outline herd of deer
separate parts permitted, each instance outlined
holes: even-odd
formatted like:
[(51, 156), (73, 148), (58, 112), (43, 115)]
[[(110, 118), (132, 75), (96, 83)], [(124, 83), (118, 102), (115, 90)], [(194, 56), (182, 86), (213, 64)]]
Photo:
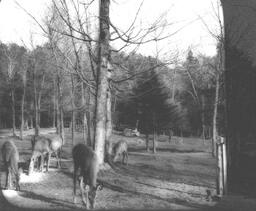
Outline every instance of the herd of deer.
[[(73, 183), (73, 200), (76, 204), (76, 184), (78, 180), (82, 195), (82, 200), (85, 205), (87, 209), (95, 207), (95, 202), (96, 194), (97, 190), (102, 190), (103, 186), (101, 184), (97, 184), (98, 163), (98, 159), (96, 153), (89, 147), (84, 144), (80, 143), (73, 147), (72, 151), (72, 155), (74, 164)], [(63, 143), (62, 139), (57, 135), (47, 137), (45, 136), (33, 136), (31, 140), (32, 150), (32, 154), (29, 163), (28, 176), (34, 171), (35, 162), (39, 171), (43, 171), (43, 168), (46, 160), (46, 171), (48, 171), (51, 156), (54, 152), (57, 160), (58, 168), (60, 167), (59, 153)], [(12, 184), (12, 175), (15, 176), (16, 182), (15, 180), (16, 190), (20, 191), (20, 173), (18, 167), (19, 153), (17, 148), (12, 140), (6, 140), (2, 146), (1, 151), (5, 169), (6, 171), (6, 189), (11, 188)], [(123, 156), (123, 164), (126, 157), (126, 165), (128, 161), (127, 143), (123, 140), (116, 143), (113, 148), (113, 160), (115, 163), (119, 156)]]

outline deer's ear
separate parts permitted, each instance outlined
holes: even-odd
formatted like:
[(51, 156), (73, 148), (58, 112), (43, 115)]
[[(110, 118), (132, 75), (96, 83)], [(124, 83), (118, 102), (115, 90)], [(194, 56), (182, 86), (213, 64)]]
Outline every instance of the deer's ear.
[(103, 189), (103, 185), (101, 184), (97, 184), (96, 188), (97, 192), (98, 190), (102, 190)]

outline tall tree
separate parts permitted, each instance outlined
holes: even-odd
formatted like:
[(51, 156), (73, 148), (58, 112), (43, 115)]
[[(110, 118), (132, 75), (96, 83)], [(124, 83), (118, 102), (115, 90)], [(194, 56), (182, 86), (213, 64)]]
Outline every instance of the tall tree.
[(105, 111), (106, 107), (106, 102), (108, 83), (108, 76), (107, 78), (108, 70), (108, 66), (110, 55), (109, 40), (110, 42), (110, 32), (109, 28), (110, 24), (109, 17), (109, 10), (110, 0), (100, 0), (99, 25), (99, 33), (98, 54), (97, 77), (96, 103), (95, 110), (95, 128), (94, 143), (94, 147), (95, 151), (98, 156), (100, 165), (104, 162), (105, 140), (106, 128), (105, 126), (106, 122), (106, 115)]

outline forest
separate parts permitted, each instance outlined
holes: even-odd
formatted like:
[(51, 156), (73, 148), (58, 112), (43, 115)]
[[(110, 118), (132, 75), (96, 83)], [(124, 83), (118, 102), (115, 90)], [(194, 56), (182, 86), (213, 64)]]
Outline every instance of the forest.
[[(111, 59), (113, 73), (109, 81), (112, 127), (116, 130), (123, 130), (127, 127), (132, 129), (136, 128), (144, 134), (148, 133), (167, 134), (170, 129), (176, 135), (188, 137), (193, 136), (205, 138), (211, 138), (214, 124), (220, 134), (223, 134), (224, 117), (223, 80), (218, 65), (218, 58), (201, 55), (195, 56), (190, 49), (185, 61), (170, 67), (170, 62), (151, 57), (147, 57), (136, 53), (128, 54), (121, 52), (113, 53)], [(1, 43), (1, 102), (1, 128), (13, 128), (13, 135), (17, 135), (22, 139), (23, 130), (37, 128), (39, 134), (40, 127), (57, 127), (58, 132), (64, 130), (63, 128), (70, 128), (74, 132), (79, 131), (84, 133), (86, 143), (92, 144), (94, 122), (96, 82), (92, 68), (96, 65), (95, 61), (91, 61), (88, 51), (81, 46), (77, 55), (72, 50), (68, 55), (64, 55), (63, 50), (53, 51), (51, 44), (47, 43), (43, 46), (36, 46), (32, 51), (14, 43), (8, 44)], [(58, 49), (67, 47), (67, 41), (63, 47), (60, 39)], [(220, 94), (216, 97), (216, 90)], [(215, 107), (218, 107), (216, 115)]]

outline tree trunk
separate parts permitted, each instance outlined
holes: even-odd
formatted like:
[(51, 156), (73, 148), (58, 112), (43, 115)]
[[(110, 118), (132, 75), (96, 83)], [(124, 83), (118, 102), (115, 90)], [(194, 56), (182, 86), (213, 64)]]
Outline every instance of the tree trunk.
[(111, 143), (110, 139), (112, 132), (112, 120), (111, 103), (111, 92), (109, 88), (107, 92), (106, 107), (106, 137), (105, 142), (107, 143), (105, 143), (107, 147), (105, 153), (108, 159), (112, 152), (112, 141)]
[(109, 46), (110, 35), (109, 26), (109, 10), (110, 0), (100, 0), (100, 18), (99, 22), (100, 27), (99, 36), (98, 57), (97, 76), (97, 86), (96, 99), (95, 122), (94, 147), (95, 151), (98, 156), (99, 160), (99, 164), (102, 164), (104, 160), (105, 139), (106, 127), (105, 128), (106, 121), (106, 117), (105, 113), (106, 105), (106, 97), (108, 85), (107, 75), (108, 73), (108, 63), (110, 55)]
[(60, 103), (61, 105), (60, 100), (60, 77), (58, 72), (57, 75), (57, 98), (56, 105), (57, 121), (57, 131), (56, 129), (57, 134), (61, 135), (61, 120), (60, 122), (61, 118), (60, 109)]
[(174, 68), (173, 82), (171, 83), (173, 83), (172, 90), (172, 101), (174, 102), (175, 101), (175, 97), (176, 85), (175, 81), (176, 77), (176, 69)]
[(35, 73), (35, 69), (33, 72), (33, 81), (34, 97), (34, 108), (35, 124), (35, 135), (38, 136), (39, 134), (39, 127), (38, 122), (39, 124), (38, 111), (38, 102), (37, 95), (36, 84)]
[(71, 101), (72, 111), (72, 115), (71, 126), (72, 126), (71, 130), (72, 142), (72, 146), (74, 146), (75, 132), (75, 98), (74, 100), (75, 96), (74, 80), (73, 74), (71, 74), (71, 81), (72, 85), (71, 96)]
[(135, 130), (138, 131), (139, 121), (140, 120), (136, 120), (136, 123)]
[(14, 97), (15, 93), (14, 95), (14, 90), (13, 87), (11, 91), (12, 105), (12, 122), (13, 136), (16, 136), (16, 124), (15, 117), (16, 119), (15, 108), (15, 95)]
[(168, 131), (169, 135), (168, 133), (169, 137), (169, 143), (171, 143), (171, 141), (173, 134), (173, 132), (170, 128)]
[(39, 134), (39, 115), (37, 102), (35, 102), (35, 135), (38, 136)]
[(61, 131), (60, 130), (61, 134), (60, 132), (62, 140), (62, 145), (66, 144), (65, 143), (65, 132), (64, 128), (65, 130), (64, 125), (64, 116), (63, 109), (61, 106), (60, 111), (60, 119), (61, 117), (60, 121)]
[(149, 146), (149, 132), (147, 130), (146, 135), (146, 149), (148, 153), (150, 151)]
[(23, 91), (21, 105), (21, 119), (20, 134), (20, 139), (23, 140), (23, 136), (24, 124), (24, 108), (25, 100), (26, 88), (24, 83), (23, 86)]
[(156, 146), (157, 142), (156, 144), (157, 138), (157, 134), (156, 125), (157, 127), (156, 123), (157, 125), (156, 120), (156, 114), (154, 111), (153, 116), (153, 153), (156, 153)]
[(83, 139), (85, 143), (86, 145), (87, 143), (87, 138), (86, 134), (87, 128), (87, 124), (86, 111), (87, 107), (86, 109), (85, 94), (85, 89), (84, 84), (85, 83), (81, 82), (81, 92), (82, 98), (81, 96), (82, 102), (83, 112), (82, 116), (82, 120), (83, 128), (82, 126)]
[[(34, 114), (30, 113), (29, 118), (30, 123), (29, 128), (30, 129), (34, 128), (33, 127), (33, 115)], [(30, 105), (30, 110), (33, 111), (33, 102), (31, 102)]]
[(202, 105), (201, 109), (202, 107), (201, 112), (202, 129), (202, 133), (201, 136), (205, 142), (205, 127), (206, 129), (205, 122), (205, 97), (203, 93), (202, 92), (201, 99), (201, 103), (202, 101), (201, 107)]
[(87, 138), (87, 142), (88, 146), (93, 146), (92, 142), (91, 127), (92, 129), (91, 120), (91, 114), (90, 109), (91, 99), (90, 88), (88, 85), (88, 93), (87, 108), (86, 114), (87, 122), (87, 134), (88, 132)]
[(213, 139), (212, 148), (212, 156), (215, 157), (216, 155), (216, 146), (217, 140), (216, 140), (218, 135), (217, 126), (218, 107), (219, 95), (219, 73), (216, 78), (216, 82), (215, 97), (214, 105), (213, 120), (213, 132), (212, 141)]
[(41, 121), (41, 102), (42, 94), (42, 90), (44, 86), (45, 80), (45, 73), (43, 73), (43, 77), (41, 82), (40, 89), (38, 93), (37, 104), (38, 119), (37, 126), (38, 124), (38, 129), (40, 129)]
[(153, 153), (156, 153), (157, 137), (157, 133), (155, 128), (154, 130), (153, 139)]
[(113, 113), (115, 113), (116, 109), (117, 97), (115, 92), (114, 94), (114, 100), (113, 109)]
[(53, 128), (57, 127), (56, 126), (56, 89), (55, 78), (53, 81)]

